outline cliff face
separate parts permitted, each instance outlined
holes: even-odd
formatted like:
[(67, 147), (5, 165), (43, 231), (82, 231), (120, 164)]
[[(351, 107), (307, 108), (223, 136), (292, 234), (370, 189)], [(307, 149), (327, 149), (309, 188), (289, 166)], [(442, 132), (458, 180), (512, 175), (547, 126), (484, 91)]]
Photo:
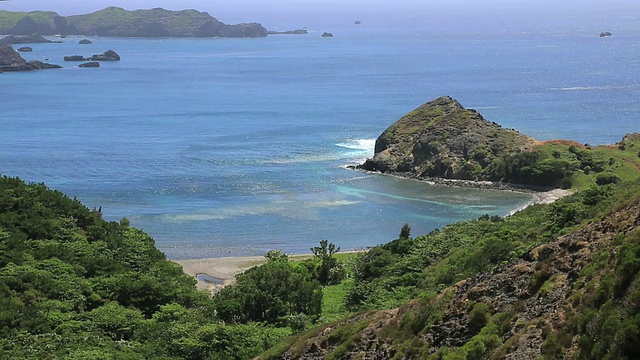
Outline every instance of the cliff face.
[(536, 143), (535, 139), (486, 120), (476, 111), (463, 108), (460, 103), (449, 97), (441, 97), (428, 102), (401, 118), (382, 133), (376, 142), (374, 157), (361, 165), (362, 169), (374, 171), (401, 173), (417, 177), (432, 177), (486, 180), (490, 179), (487, 169), (496, 159), (533, 148)]
[(52, 12), (15, 13), (4, 11), (0, 11), (0, 32), (15, 35), (27, 35), (35, 33), (46, 35), (60, 34), (69, 35), (113, 36), (128, 37), (260, 37), (267, 36), (267, 30), (259, 24), (255, 23), (232, 25), (228, 25), (221, 22), (207, 13), (194, 10), (172, 11), (159, 8), (154, 9), (129, 11), (118, 7), (111, 7), (89, 14), (64, 17)]

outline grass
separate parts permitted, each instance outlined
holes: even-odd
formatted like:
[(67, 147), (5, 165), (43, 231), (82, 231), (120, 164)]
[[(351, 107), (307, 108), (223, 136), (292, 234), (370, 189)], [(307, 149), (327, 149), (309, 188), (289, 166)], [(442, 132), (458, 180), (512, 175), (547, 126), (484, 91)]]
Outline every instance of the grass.
[(328, 286), (323, 289), (322, 319), (326, 322), (331, 322), (343, 319), (352, 313), (346, 308), (344, 300), (348, 290), (353, 284), (353, 279), (350, 278), (337, 285)]
[[(585, 189), (595, 183), (598, 174), (609, 172), (618, 176), (622, 181), (633, 182), (640, 179), (640, 136), (627, 136), (623, 141), (624, 144), (591, 146), (565, 141), (550, 141), (543, 144), (537, 149), (547, 157), (553, 157), (573, 163), (577, 169), (574, 173), (572, 179), (572, 188), (579, 190)], [(583, 166), (586, 161), (579, 159), (586, 157), (590, 158), (592, 162), (598, 164), (603, 168), (599, 171), (592, 166), (587, 167)]]

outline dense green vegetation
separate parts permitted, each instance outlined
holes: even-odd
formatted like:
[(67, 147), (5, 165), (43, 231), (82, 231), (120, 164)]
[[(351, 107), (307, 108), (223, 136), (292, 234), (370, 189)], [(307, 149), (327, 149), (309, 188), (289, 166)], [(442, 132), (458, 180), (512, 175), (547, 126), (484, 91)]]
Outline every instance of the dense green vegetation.
[(119, 223), (103, 221), (99, 210), (89, 210), (79, 202), (41, 184), (26, 184), (18, 179), (2, 177), (0, 181), (0, 355), (4, 359), (192, 359), (251, 358), (290, 333), (289, 328), (275, 328), (258, 324), (226, 324), (216, 317), (214, 305), (207, 294), (196, 291), (194, 279), (184, 274), (178, 265), (169, 261), (155, 248), (153, 239), (141, 231), (130, 227), (126, 218)]
[(127, 218), (115, 223), (103, 220), (100, 209), (89, 210), (79, 202), (41, 184), (27, 184), (16, 178), (0, 177), (0, 359), (249, 359), (259, 354), (293, 332), (297, 332), (318, 321), (324, 321), (323, 310), (331, 316), (346, 315), (341, 296), (336, 300), (336, 290), (330, 291), (330, 304), (323, 303), (323, 284), (340, 283), (345, 275), (343, 261), (337, 261), (339, 248), (325, 240), (312, 249), (314, 256), (305, 260), (291, 261), (279, 251), (268, 252), (266, 265), (253, 268), (238, 277), (236, 285), (225, 288), (212, 300), (208, 293), (196, 291), (194, 279), (184, 274), (179, 265), (169, 261), (155, 248), (153, 239), (140, 230), (130, 227)]

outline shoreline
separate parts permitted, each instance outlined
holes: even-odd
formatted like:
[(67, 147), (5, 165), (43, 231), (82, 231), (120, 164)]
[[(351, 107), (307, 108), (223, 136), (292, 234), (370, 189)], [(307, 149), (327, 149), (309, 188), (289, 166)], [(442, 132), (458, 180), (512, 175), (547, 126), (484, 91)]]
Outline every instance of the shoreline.
[(357, 171), (362, 173), (375, 174), (422, 182), (432, 185), (438, 185), (451, 187), (466, 188), (482, 190), (494, 190), (529, 194), (534, 196), (533, 200), (509, 212), (507, 216), (512, 215), (529, 207), (538, 204), (549, 204), (554, 202), (559, 199), (572, 194), (570, 190), (548, 187), (520, 184), (498, 182), (485, 180), (485, 181), (454, 179), (450, 179), (431, 177), (421, 177), (392, 172), (386, 173), (361, 169), (354, 165), (345, 165), (346, 169)]
[[(268, 260), (263, 256), (236, 256), (234, 257), (206, 258), (198, 259), (170, 260), (180, 265), (185, 273), (196, 279), (198, 289), (209, 292), (213, 295), (226, 286), (235, 283), (235, 276), (255, 266), (263, 264)], [(510, 216), (536, 204), (549, 204), (573, 193), (568, 190), (497, 182), (434, 178), (426, 178), (412, 177), (397, 173), (384, 173), (360, 169), (348, 164), (345, 168), (365, 173), (376, 174), (423, 182), (433, 185), (439, 185), (463, 188), (472, 188), (482, 190), (491, 190), (506, 191), (529, 194), (533, 196), (532, 200), (509, 212), (506, 216)], [(312, 254), (291, 254), (289, 258), (301, 260), (312, 257)], [(354, 253), (361, 252), (367, 249), (341, 251), (340, 253)], [(217, 281), (203, 281), (200, 277), (210, 277)]]

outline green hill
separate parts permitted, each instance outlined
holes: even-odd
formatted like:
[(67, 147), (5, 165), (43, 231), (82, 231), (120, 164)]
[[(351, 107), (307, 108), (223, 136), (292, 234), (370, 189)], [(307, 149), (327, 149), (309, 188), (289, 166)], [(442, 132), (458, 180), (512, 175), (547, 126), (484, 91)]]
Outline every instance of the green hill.
[(234, 25), (228, 25), (221, 22), (207, 13), (194, 10), (172, 11), (160, 8), (130, 11), (117, 7), (109, 7), (102, 10), (88, 14), (63, 17), (53, 12), (34, 12), (26, 13), (18, 12), (0, 11), (0, 34), (29, 35), (35, 33), (46, 35), (60, 34), (67, 35), (107, 36), (130, 37), (260, 37), (267, 36), (267, 30), (258, 23), (250, 23)]
[(26, 184), (18, 179), (2, 177), (0, 181), (0, 358), (5, 359), (218, 359), (249, 358), (258, 354), (283, 336), (283, 331), (251, 324), (229, 326), (218, 320), (209, 295), (196, 291), (194, 279), (184, 274), (179, 265), (169, 261), (155, 248), (153, 239), (140, 230), (130, 227), (126, 219), (116, 222), (103, 221), (100, 209), (89, 210), (79, 202), (41, 184)]

